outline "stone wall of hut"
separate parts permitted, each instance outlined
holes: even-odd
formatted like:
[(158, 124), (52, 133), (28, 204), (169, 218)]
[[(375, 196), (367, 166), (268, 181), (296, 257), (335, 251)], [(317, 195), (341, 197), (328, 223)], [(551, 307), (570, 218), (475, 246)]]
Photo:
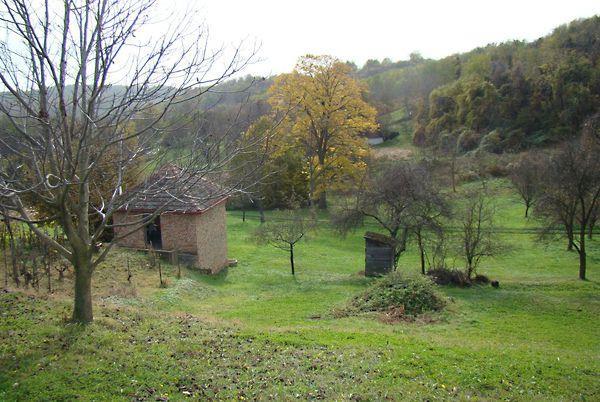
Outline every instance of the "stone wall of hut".
[(198, 250), (197, 235), (197, 226), (201, 224), (201, 215), (197, 214), (184, 214), (166, 213), (161, 215), (160, 220), (162, 243), (163, 250), (176, 250), (185, 253), (197, 254)]
[(196, 233), (198, 252), (198, 267), (208, 269), (215, 273), (224, 268), (227, 264), (227, 240), (225, 203), (223, 202), (218, 205), (204, 212), (198, 216), (199, 220)]
[[(125, 247), (140, 249), (146, 248), (145, 229), (142, 228), (117, 241), (119, 245)], [(134, 222), (141, 219), (141, 215), (135, 213), (123, 212), (115, 212), (113, 215), (113, 224), (117, 225), (120, 224), (126, 224), (129, 222)], [(114, 227), (115, 237), (123, 235), (132, 230), (130, 226)]]

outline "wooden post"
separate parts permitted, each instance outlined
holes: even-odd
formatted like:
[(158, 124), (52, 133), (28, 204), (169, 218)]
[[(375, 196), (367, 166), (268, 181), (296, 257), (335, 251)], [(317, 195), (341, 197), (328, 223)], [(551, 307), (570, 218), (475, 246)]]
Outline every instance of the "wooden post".
[(9, 278), (8, 255), (7, 257), (7, 245), (6, 232), (4, 228), (3, 228), (1, 233), (2, 249), (4, 264), (5, 271), (4, 274), (4, 288), (6, 289), (8, 288)]
[(179, 260), (179, 254), (178, 250), (175, 250), (173, 254), (174, 262), (176, 264), (177, 268), (177, 279), (181, 279), (181, 268)]
[(164, 285), (164, 283), (162, 277), (162, 271), (160, 259), (158, 261), (158, 269), (159, 273), (160, 287), (163, 287)]
[(51, 268), (51, 260), (49, 255), (48, 254), (49, 250), (48, 247), (44, 246), (45, 250), (43, 260), (45, 271), (47, 278), (47, 285), (48, 293), (52, 293)]
[(130, 268), (130, 263), (129, 258), (128, 256), (126, 260), (127, 274), (128, 274), (127, 279), (128, 283), (131, 283), (132, 276)]
[[(38, 273), (37, 258), (33, 257), (31, 268), (31, 287), (37, 290), (35, 291), (40, 290), (39, 286), (38, 277)], [(26, 267), (25, 263), (23, 266)]]

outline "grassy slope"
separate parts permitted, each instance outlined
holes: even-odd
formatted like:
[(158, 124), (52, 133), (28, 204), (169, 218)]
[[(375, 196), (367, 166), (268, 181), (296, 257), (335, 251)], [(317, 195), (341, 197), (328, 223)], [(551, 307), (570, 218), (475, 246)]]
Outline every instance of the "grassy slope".
[[(563, 244), (538, 245), (530, 235), (504, 235), (504, 239), (511, 247), (510, 252), (482, 263), (481, 272), (501, 281), (501, 288), (442, 289), (452, 300), (447, 311), (428, 324), (422, 322), (387, 325), (371, 317), (333, 318), (330, 311), (366, 286), (369, 280), (355, 274), (363, 268), (363, 242), (359, 232), (343, 240), (325, 228), (297, 248), (297, 278), (290, 276), (286, 254), (278, 250), (255, 245), (247, 239), (256, 221), (243, 222), (234, 212), (228, 217), (230, 257), (241, 260), (238, 266), (217, 277), (207, 277), (186, 271), (183, 279), (175, 280), (173, 271), (167, 272), (171, 283), (167, 289), (157, 289), (157, 273), (141, 267), (142, 257), (119, 252), (96, 276), (96, 322), (87, 329), (65, 324), (60, 319), (68, 314), (70, 303), (65, 297), (66, 290), (48, 298), (19, 293), (0, 294), (0, 400), (27, 399), (105, 399), (210, 397), (231, 398), (324, 398), (329, 399), (434, 398), (595, 399), (599, 397), (600, 349), (598, 316), (600, 312), (599, 241), (595, 240), (591, 247), (588, 282), (577, 281), (577, 255), (563, 251)], [(522, 207), (503, 183), (495, 183), (500, 227), (536, 226), (522, 218)], [(416, 275), (417, 256), (410, 252), (401, 258), (401, 269)], [(124, 259), (129, 258), (134, 269), (134, 286), (125, 284)]]

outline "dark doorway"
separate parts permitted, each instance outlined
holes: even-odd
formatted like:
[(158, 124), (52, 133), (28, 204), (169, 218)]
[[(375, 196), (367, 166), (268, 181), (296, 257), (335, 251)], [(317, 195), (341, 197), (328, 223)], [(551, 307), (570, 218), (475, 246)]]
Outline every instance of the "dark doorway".
[(155, 249), (162, 249), (162, 242), (160, 222), (160, 216), (158, 216), (150, 223), (146, 227), (146, 243), (151, 245)]

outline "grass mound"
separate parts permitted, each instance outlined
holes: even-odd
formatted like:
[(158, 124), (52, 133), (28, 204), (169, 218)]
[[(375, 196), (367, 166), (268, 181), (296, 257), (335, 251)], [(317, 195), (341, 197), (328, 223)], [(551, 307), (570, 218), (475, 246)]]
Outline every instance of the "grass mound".
[(356, 296), (351, 300), (347, 309), (347, 313), (356, 312), (388, 312), (393, 311), (395, 316), (417, 316), (424, 313), (441, 310), (445, 305), (445, 301), (436, 291), (433, 283), (430, 279), (422, 277), (411, 278), (402, 276), (399, 272), (394, 272), (379, 280), (362, 293)]

